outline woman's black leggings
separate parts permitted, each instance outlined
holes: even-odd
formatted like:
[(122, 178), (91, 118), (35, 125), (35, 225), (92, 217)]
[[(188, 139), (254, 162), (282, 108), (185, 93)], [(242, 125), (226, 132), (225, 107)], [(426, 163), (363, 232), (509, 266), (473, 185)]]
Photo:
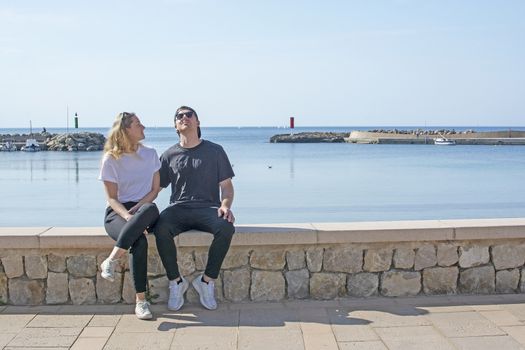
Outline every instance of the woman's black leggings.
[[(146, 291), (147, 279), (147, 263), (148, 243), (144, 232), (147, 228), (149, 232), (156, 222), (159, 216), (159, 211), (155, 204), (151, 203), (145, 203), (135, 213), (131, 219), (127, 221), (118, 214), (109, 206), (106, 210), (104, 224), (106, 231), (110, 237), (116, 241), (116, 246), (129, 251), (129, 263), (136, 293), (141, 293)], [(138, 202), (127, 202), (122, 204), (128, 210)]]

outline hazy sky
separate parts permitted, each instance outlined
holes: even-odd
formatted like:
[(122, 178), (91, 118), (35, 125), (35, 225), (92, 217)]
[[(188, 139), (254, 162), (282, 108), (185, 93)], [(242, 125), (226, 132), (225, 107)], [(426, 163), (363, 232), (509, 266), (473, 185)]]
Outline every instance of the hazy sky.
[(296, 126), (408, 125), (525, 126), (525, 0), (445, 0), (293, 1), (253, 0), (223, 1), (200, 0), (100, 1), (12, 1), (0, 0), (0, 127), (26, 127), (30, 118), (36, 127), (66, 127), (66, 105), (71, 113), (78, 112), (81, 126), (109, 126), (117, 113), (124, 110), (137, 112), (146, 126), (171, 126), (175, 109), (182, 104), (195, 107), (204, 126), (267, 126), (286, 125), (290, 116), (296, 117)]

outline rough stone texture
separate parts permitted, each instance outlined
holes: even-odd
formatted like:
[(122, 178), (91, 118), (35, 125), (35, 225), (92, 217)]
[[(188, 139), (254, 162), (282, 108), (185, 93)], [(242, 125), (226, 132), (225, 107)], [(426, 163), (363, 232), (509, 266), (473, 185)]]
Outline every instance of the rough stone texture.
[(196, 270), (201, 271), (205, 270), (207, 262), (208, 256), (208, 251), (206, 250), (197, 250), (194, 252), (195, 260), (195, 266)]
[(29, 255), (31, 256), (25, 256), (24, 261), (25, 259), (25, 265), (26, 275), (31, 279), (43, 279), (47, 277), (48, 269), (46, 256)]
[(305, 254), (303, 250), (293, 250), (291, 251), (287, 251), (286, 254), (286, 258), (288, 270), (298, 270), (306, 268)]
[(227, 270), (223, 272), (224, 298), (227, 300), (235, 302), (239, 302), (244, 300), (248, 300), (250, 287), (251, 276), (249, 268), (243, 267), (238, 269), (232, 270)]
[(97, 270), (97, 265), (96, 256), (79, 255), (81, 256), (71, 256), (67, 258), (66, 263), (67, 269), (72, 277), (92, 277), (96, 276)]
[(93, 280), (88, 278), (70, 278), (69, 283), (69, 292), (72, 302), (77, 305), (84, 304), (96, 304), (96, 299), (95, 286)]
[(222, 265), (222, 269), (233, 269), (241, 267), (248, 265), (250, 255), (250, 251), (246, 249), (231, 248), (228, 252), (224, 260)]
[(108, 304), (118, 303), (121, 299), (122, 289), (122, 274), (118, 272), (114, 272), (115, 279), (113, 283), (101, 277), (100, 273), (97, 274), (96, 286), (96, 290), (97, 298), (99, 303)]
[(341, 272), (354, 273), (362, 271), (363, 259), (363, 250), (350, 247), (338, 248), (329, 248), (325, 250), (324, 254), (323, 263), (324, 271), (333, 272)]
[(164, 302), (168, 302), (169, 290), (169, 279), (165, 276), (160, 277), (149, 280), (149, 292), (152, 299), (155, 303)]
[(190, 275), (196, 270), (195, 267), (195, 263), (192, 252), (178, 252), (177, 259), (178, 263), (179, 271), (182, 276), (186, 276)]
[(45, 298), (45, 288), (43, 280), (27, 280), (25, 277), (21, 278), (9, 279), (8, 286), (9, 284), (9, 298), (11, 303), (15, 305), (38, 305), (43, 303)]
[(496, 272), (496, 293), (515, 293), (519, 288), (520, 277), (520, 273), (519, 269), (514, 269), (510, 270), (502, 270)]
[(320, 272), (322, 268), (323, 256), (324, 250), (325, 249), (321, 248), (316, 247), (318, 248), (308, 248), (306, 252), (306, 256), (307, 266), (310, 272)]
[(416, 252), (414, 266), (414, 270), (418, 271), (426, 268), (436, 266), (437, 262), (436, 248), (432, 244), (427, 244), (418, 248)]
[(250, 264), (253, 268), (265, 270), (282, 270), (285, 265), (285, 251), (280, 249), (278, 250), (255, 250), (251, 253), (250, 260)]
[(444, 267), (451, 266), (457, 263), (459, 259), (457, 246), (450, 244), (438, 244), (437, 249), (437, 257), (438, 265)]
[(378, 272), (385, 271), (389, 270), (391, 265), (393, 253), (393, 249), (384, 248), (386, 249), (370, 249), (365, 252), (364, 263), (363, 270), (369, 272)]
[(468, 268), (477, 266), (482, 265), (488, 263), (490, 259), (489, 250), (488, 246), (470, 246), (466, 247), (459, 247), (460, 254), (459, 261), (459, 266), (463, 268)]
[(415, 253), (414, 249), (406, 247), (401, 247), (396, 249), (393, 258), (393, 263), (395, 268), (400, 269), (409, 269), (413, 268), (415, 259)]
[(59, 255), (54, 253), (50, 253), (47, 257), (48, 265), (48, 270), (54, 272), (60, 273), (61, 272), (65, 272), (66, 268), (66, 257), (62, 255)]
[(163, 265), (159, 255), (155, 252), (149, 252), (148, 255), (148, 273), (147, 271), (148, 276), (157, 276), (164, 275), (167, 273), (166, 272)]
[(478, 267), (470, 268), (460, 272), (459, 286), (459, 290), (461, 293), (482, 294), (487, 294), (494, 293), (495, 289), (495, 271), (493, 266), (484, 266)]
[(344, 296), (345, 292), (346, 276), (344, 273), (313, 273), (310, 280), (310, 294), (311, 298), (318, 299), (324, 299), (326, 300), (333, 299), (339, 296)]
[(0, 260), (0, 273), (5, 273), (4, 268), (1, 262), (1, 258)]
[(8, 299), (8, 290), (7, 277), (4, 272), (0, 272), (0, 303), (7, 303)]
[(521, 268), (521, 272), (520, 287), (520, 291), (521, 293), (525, 293), (525, 268), (523, 268), (522, 270)]
[(423, 289), (425, 294), (456, 294), (457, 290), (457, 281), (459, 273), (458, 267), (440, 267), (428, 268), (423, 270)]
[(525, 262), (525, 245), (518, 245), (505, 244), (493, 246), (491, 250), (492, 256), (492, 261), (494, 265), (496, 270), (499, 270), (515, 268), (523, 266)]
[[(285, 296), (285, 280), (281, 271), (252, 271), (252, 283), (250, 293), (251, 300), (256, 301), (277, 301), (282, 300)], [(282, 255), (284, 261), (284, 251)]]
[(131, 274), (128, 270), (124, 274), (122, 292), (122, 299), (124, 303), (130, 304), (134, 304), (136, 300), (136, 294), (133, 283), (132, 279)]
[(416, 295), (420, 292), (421, 288), (421, 272), (405, 271), (387, 271), (382, 274), (381, 279), (381, 294), (385, 296), (412, 296)]
[(69, 299), (69, 292), (68, 273), (61, 273), (49, 272), (47, 278), (46, 303), (49, 304), (61, 304), (66, 303)]
[(358, 297), (367, 297), (372, 296), (378, 294), (379, 280), (378, 274), (370, 273), (359, 273), (357, 274), (352, 274), (348, 275), (347, 284), (347, 291), (348, 295)]
[[(286, 272), (285, 275), (287, 283), (287, 293), (289, 298), (303, 299), (309, 297), (309, 273), (308, 269), (304, 268), (300, 270), (295, 270)], [(304, 256), (303, 259), (304, 262)]]
[(5, 272), (6, 276), (10, 279), (12, 278), (16, 278), (22, 276), (24, 273), (23, 261), (22, 256), (18, 255), (16, 256), (11, 256), (2, 258), (1, 260), (4, 267)]

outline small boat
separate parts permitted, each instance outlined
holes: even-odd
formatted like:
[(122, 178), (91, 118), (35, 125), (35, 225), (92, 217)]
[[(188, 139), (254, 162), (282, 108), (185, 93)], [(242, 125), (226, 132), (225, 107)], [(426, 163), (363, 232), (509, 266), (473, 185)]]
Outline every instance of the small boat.
[(4, 144), (0, 144), (0, 151), (8, 151), (6, 152), (16, 151), (18, 150), (15, 144), (10, 141), (6, 141)]
[(437, 145), (456, 145), (456, 141), (454, 140), (449, 139), (442, 137), (434, 139), (434, 144)]
[(40, 146), (36, 140), (37, 139), (27, 139), (26, 142), (25, 146), (22, 147), (21, 150), (27, 152), (37, 152), (41, 150)]

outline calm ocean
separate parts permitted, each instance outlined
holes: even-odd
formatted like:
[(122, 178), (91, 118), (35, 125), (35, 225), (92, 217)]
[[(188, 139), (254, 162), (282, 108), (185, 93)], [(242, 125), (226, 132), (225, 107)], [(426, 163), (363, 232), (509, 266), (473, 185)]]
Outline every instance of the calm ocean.
[[(523, 181), (525, 170), (525, 146), (464, 146), (333, 144), (269, 144), (269, 138), (274, 134), (290, 132), (288, 128), (203, 128), (203, 138), (221, 144), (227, 152), (236, 174), (234, 181), (235, 191), (234, 212), (240, 224), (438, 219), (525, 217), (525, 187)], [(97, 179), (101, 152), (40, 152), (36, 153), (0, 152), (1, 187), (0, 226), (102, 226), (105, 201), (102, 185)], [(157, 149), (158, 155), (179, 139), (173, 128), (147, 128), (144, 143)], [(313, 127), (309, 128), (296, 128), (294, 132), (309, 131), (343, 131), (375, 129), (379, 127), (342, 127), (330, 128)], [(167, 188), (159, 196), (157, 203), (161, 209), (168, 205), (169, 192)], [(493, 130), (507, 130), (509, 127), (493, 128), (474, 127), (476, 131)], [(107, 133), (107, 128), (87, 128), (79, 130)], [(28, 132), (22, 129), (0, 129), (0, 133)], [(65, 132), (65, 129), (50, 129), (49, 132)]]

